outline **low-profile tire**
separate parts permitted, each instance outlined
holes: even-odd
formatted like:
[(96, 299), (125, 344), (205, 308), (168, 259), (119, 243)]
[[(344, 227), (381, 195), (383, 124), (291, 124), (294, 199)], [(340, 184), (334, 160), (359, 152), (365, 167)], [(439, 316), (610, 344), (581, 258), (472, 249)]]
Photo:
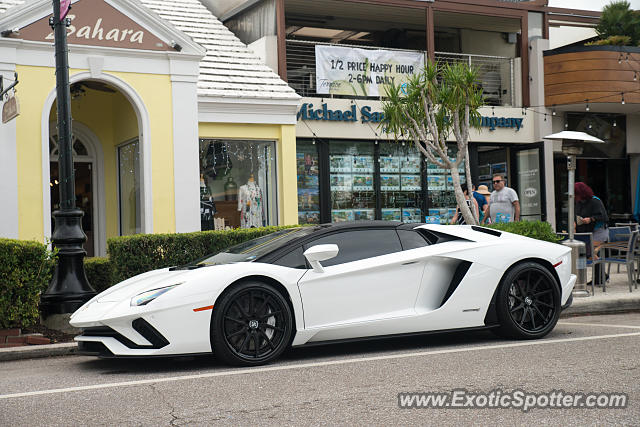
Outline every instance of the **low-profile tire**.
[(285, 297), (274, 287), (268, 284), (260, 282), (243, 282), (233, 287), (223, 295), (215, 305), (211, 322), (211, 342), (214, 356), (224, 363), (241, 366), (254, 366), (268, 363), (278, 358), (286, 349), (290, 343), (294, 328), (294, 320), (291, 309)]
[(509, 270), (500, 282), (496, 302), (496, 310), (500, 326), (493, 331), (502, 337), (521, 339), (535, 339), (544, 337), (556, 326), (561, 310), (561, 296), (558, 284), (552, 273), (541, 264), (534, 262), (526, 262), (517, 265)]

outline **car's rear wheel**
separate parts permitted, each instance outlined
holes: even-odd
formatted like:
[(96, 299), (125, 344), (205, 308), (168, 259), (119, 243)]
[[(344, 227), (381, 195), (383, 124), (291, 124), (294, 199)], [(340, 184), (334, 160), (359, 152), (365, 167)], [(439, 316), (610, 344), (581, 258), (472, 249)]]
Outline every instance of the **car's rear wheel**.
[(506, 337), (524, 339), (534, 339), (543, 337), (554, 328), (558, 320), (561, 309), (561, 297), (558, 284), (552, 273), (542, 265), (534, 262), (527, 262), (517, 265), (507, 272), (501, 281), (497, 297), (496, 308), (500, 326), (495, 332)]
[(245, 282), (234, 287), (222, 296), (216, 304), (212, 318), (211, 333), (211, 338), (214, 355), (225, 363), (236, 365), (253, 366), (268, 363), (279, 357), (289, 344), (293, 330), (293, 317), (291, 309), (284, 296), (275, 288), (269, 284), (257, 282)]

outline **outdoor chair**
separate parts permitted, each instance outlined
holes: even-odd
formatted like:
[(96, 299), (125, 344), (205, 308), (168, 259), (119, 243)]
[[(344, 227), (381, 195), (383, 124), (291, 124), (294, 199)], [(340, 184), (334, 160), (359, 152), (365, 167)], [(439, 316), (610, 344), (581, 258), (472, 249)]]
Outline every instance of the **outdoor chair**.
[[(622, 242), (626, 241), (630, 238), (631, 228), (628, 226), (618, 226), (614, 227), (609, 227), (609, 242)], [(613, 256), (617, 257), (620, 255), (619, 251), (615, 249), (611, 249), (610, 252)], [(618, 265), (617, 272), (620, 273), (620, 265)], [(609, 272), (606, 273), (609, 274)]]
[[(608, 266), (609, 271), (611, 264), (624, 265), (627, 269), (629, 284), (629, 291), (632, 292), (634, 283), (637, 290), (637, 282), (634, 278), (635, 268), (635, 250), (639, 231), (632, 231), (630, 234), (625, 248), (616, 248), (618, 253), (615, 255), (610, 255), (601, 259), (600, 262)], [(610, 242), (602, 246), (606, 248), (617, 242), (620, 243), (620, 239), (615, 242)]]
[(639, 229), (639, 225), (638, 223), (630, 222), (628, 223), (615, 223), (615, 227), (629, 227), (631, 231), (640, 231)]

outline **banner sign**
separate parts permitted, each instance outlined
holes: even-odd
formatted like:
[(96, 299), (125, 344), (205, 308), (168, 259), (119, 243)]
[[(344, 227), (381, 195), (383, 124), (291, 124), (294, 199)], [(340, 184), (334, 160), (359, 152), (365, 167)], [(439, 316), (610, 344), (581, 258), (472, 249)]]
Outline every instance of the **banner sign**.
[(60, 3), (60, 19), (61, 21), (65, 19), (70, 9), (71, 4), (71, 0), (61, 0)]
[(391, 84), (400, 85), (405, 82), (414, 74), (420, 73), (424, 66), (424, 53), (418, 52), (383, 50), (372, 50), (338, 46), (315, 45), (316, 69), (316, 94), (331, 94), (365, 96), (384, 96), (384, 86)]
[(20, 114), (20, 110), (19, 103), (17, 97), (14, 95), (10, 96), (4, 104), (2, 110), (2, 123), (7, 123), (18, 116)]

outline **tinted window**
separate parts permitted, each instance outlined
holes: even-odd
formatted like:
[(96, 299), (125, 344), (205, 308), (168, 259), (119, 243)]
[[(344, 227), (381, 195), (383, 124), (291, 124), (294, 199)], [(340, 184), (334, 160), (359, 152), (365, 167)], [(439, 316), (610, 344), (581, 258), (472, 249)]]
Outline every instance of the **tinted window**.
[(333, 234), (321, 237), (306, 245), (305, 248), (322, 244), (337, 244), (339, 248), (339, 252), (336, 257), (322, 262), (322, 266), (330, 266), (397, 252), (402, 250), (398, 236), (394, 229), (383, 230), (377, 229), (366, 229), (362, 230), (348, 231)]
[(304, 256), (302, 247), (298, 247), (292, 251), (276, 260), (273, 264), (290, 268), (305, 269), (307, 268), (306, 261)]
[(403, 250), (408, 250), (428, 246), (429, 244), (423, 236), (419, 233), (415, 231), (409, 230), (398, 230), (398, 234), (400, 238)]
[(217, 253), (213, 254), (194, 262), (194, 264), (201, 265), (214, 265), (235, 262), (250, 262), (279, 248), (284, 246), (293, 240), (310, 234), (314, 232), (316, 228), (312, 227), (303, 227), (301, 228), (293, 228), (282, 230), (232, 246)]

